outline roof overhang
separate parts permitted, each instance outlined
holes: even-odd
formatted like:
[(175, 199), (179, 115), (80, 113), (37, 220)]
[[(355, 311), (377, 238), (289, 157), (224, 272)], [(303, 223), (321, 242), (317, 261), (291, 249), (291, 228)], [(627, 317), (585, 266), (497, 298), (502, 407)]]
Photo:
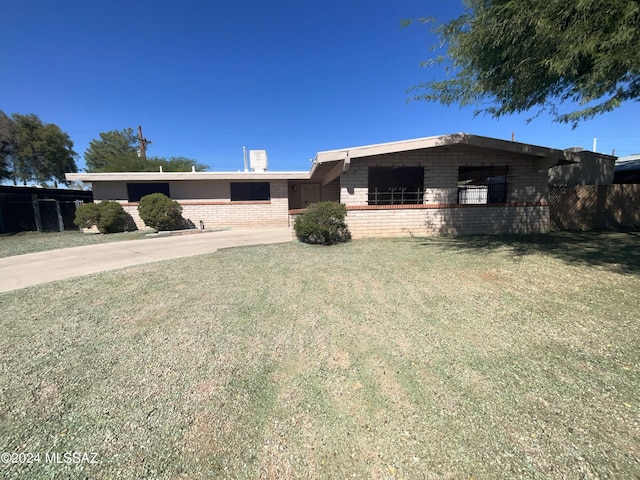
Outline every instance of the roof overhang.
[(342, 162), (345, 169), (352, 159), (416, 150), (457, 146), (466, 146), (507, 152), (531, 157), (539, 169), (548, 168), (558, 165), (576, 162), (567, 156), (562, 150), (480, 136), (464, 133), (444, 135), (370, 145), (318, 152), (314, 160), (311, 176), (315, 176), (315, 170), (319, 170), (319, 166), (326, 163)]
[(262, 181), (275, 180), (306, 180), (310, 178), (310, 172), (295, 171), (290, 172), (120, 172), (98, 173), (65, 173), (66, 179), (70, 181), (92, 182), (111, 181), (119, 181), (138, 182), (155, 181), (216, 180)]
[(280, 172), (123, 172), (101, 173), (66, 173), (66, 179), (70, 181), (95, 182), (108, 181), (127, 181), (131, 182), (200, 180), (253, 181), (282, 180), (304, 180), (320, 181), (323, 185), (330, 182), (348, 170), (352, 161), (365, 157), (425, 149), (455, 147), (469, 147), (509, 153), (530, 158), (538, 170), (547, 169), (556, 166), (581, 162), (580, 155), (568, 151), (464, 133), (451, 134), (347, 148), (318, 152), (309, 172), (298, 171)]

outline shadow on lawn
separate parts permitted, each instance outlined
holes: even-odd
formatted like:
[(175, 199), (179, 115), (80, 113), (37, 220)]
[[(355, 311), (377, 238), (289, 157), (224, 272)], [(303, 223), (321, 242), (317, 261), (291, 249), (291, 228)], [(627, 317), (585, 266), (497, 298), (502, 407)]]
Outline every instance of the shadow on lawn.
[(431, 246), (440, 242), (443, 247), (462, 250), (471, 250), (479, 253), (488, 252), (499, 249), (511, 249), (514, 255), (521, 256), (537, 253), (544, 253), (569, 263), (606, 267), (618, 272), (633, 273), (640, 273), (640, 232), (636, 231), (619, 232), (604, 231), (600, 232), (555, 232), (548, 234), (450, 237), (439, 239), (422, 239), (420, 245)]

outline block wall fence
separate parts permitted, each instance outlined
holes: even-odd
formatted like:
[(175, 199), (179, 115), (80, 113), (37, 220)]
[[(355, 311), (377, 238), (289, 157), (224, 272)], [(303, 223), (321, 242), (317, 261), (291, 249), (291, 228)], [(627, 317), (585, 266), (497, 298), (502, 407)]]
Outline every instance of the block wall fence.
[(614, 229), (623, 229), (636, 228), (640, 226), (640, 184), (614, 184), (612, 185), (595, 185), (568, 187), (551, 187), (549, 196), (551, 225), (551, 230), (584, 231)]

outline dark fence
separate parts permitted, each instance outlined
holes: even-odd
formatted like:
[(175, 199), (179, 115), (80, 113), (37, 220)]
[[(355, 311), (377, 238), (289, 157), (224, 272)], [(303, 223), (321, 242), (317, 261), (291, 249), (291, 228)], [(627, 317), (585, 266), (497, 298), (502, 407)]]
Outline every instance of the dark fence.
[(77, 205), (86, 202), (93, 202), (92, 192), (85, 191), (28, 187), (0, 186), (0, 233), (27, 231), (63, 231), (77, 228), (73, 223)]

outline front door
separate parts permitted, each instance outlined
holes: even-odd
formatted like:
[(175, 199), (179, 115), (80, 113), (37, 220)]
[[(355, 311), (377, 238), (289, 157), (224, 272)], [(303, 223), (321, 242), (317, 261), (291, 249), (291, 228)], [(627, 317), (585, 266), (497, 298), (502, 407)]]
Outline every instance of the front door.
[(303, 209), (314, 203), (318, 203), (320, 200), (320, 188), (319, 184), (302, 184), (301, 187), (302, 201)]

